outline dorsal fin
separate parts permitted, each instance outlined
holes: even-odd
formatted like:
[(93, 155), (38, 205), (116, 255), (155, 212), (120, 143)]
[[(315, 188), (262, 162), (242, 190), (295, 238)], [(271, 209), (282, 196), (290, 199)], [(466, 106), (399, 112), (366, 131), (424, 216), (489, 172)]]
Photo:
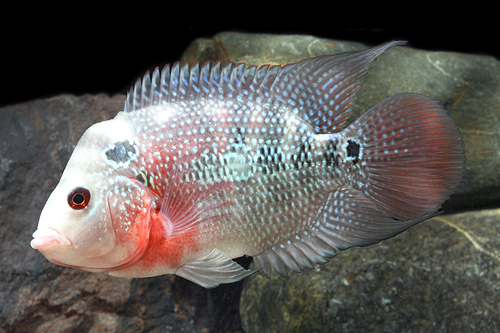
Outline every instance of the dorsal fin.
[(266, 104), (269, 109), (277, 109), (284, 108), (292, 111), (311, 125), (317, 133), (330, 133), (340, 131), (352, 112), (351, 107), (355, 101), (355, 94), (361, 86), (361, 77), (369, 70), (371, 62), (391, 46), (404, 44), (404, 42), (394, 41), (361, 51), (321, 56), (282, 66), (277, 65), (273, 66), (265, 65), (258, 67), (252, 65), (245, 68), (245, 63), (234, 64), (230, 62), (222, 66), (220, 61), (204, 63), (201, 67), (197, 61), (190, 69), (188, 63), (181, 65), (178, 61), (171, 67), (167, 64), (160, 73), (159, 68), (155, 68), (152, 75), (147, 71), (142, 80), (138, 79), (133, 87), (129, 90), (123, 110), (130, 112), (161, 103), (174, 103), (182, 101), (213, 100), (231, 100), (241, 103), (249, 102)]

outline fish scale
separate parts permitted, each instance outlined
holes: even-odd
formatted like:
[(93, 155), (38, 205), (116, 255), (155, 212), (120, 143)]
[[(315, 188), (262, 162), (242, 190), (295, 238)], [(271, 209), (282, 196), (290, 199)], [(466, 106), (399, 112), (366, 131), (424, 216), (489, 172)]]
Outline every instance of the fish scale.
[[(233, 224), (245, 225), (249, 223), (263, 226), (263, 230), (271, 230), (268, 234), (261, 235), (253, 242), (257, 244), (269, 237), (268, 243), (274, 242), (273, 238), (285, 231), (285, 228), (277, 228), (281, 214), (274, 216), (271, 211), (279, 203), (277, 194), (284, 194), (285, 203), (283, 212), (294, 215), (297, 209), (303, 210), (309, 199), (301, 199), (306, 198), (313, 193), (305, 193), (312, 184), (307, 184), (307, 176), (316, 183), (319, 179), (317, 174), (312, 176), (313, 166), (309, 167), (306, 173), (304, 169), (312, 159), (306, 156), (312, 154), (309, 146), (302, 143), (302, 137), (312, 137), (312, 132), (297, 131), (303, 132), (303, 136), (290, 135), (291, 143), (285, 144), (288, 132), (297, 132), (295, 124), (290, 130), (285, 129), (281, 131), (282, 140), (278, 139), (269, 131), (269, 137), (262, 137), (262, 131), (246, 131), (246, 137), (240, 141), (249, 141), (245, 144), (233, 145), (230, 138), (215, 140), (211, 136), (203, 137), (198, 137), (193, 141), (197, 146), (196, 150), (207, 150), (200, 155), (196, 154), (190, 154), (190, 140), (180, 133), (190, 133), (190, 126), (186, 122), (183, 127), (180, 121), (174, 128), (178, 130), (176, 138), (165, 142), (166, 148), (173, 151), (174, 155), (185, 156), (182, 163), (177, 163), (179, 171), (187, 178), (181, 177), (178, 180), (180, 187), (184, 183), (191, 184), (191, 179), (195, 179), (202, 187), (223, 182), (238, 182), (242, 185), (231, 185), (236, 193), (232, 194), (238, 201), (237, 205), (230, 214), (219, 214), (231, 217), (227, 220), (214, 222), (228, 227), (221, 230), (220, 238), (236, 236), (229, 231), (236, 229), (229, 227)], [(212, 117), (211, 123), (204, 126), (202, 121), (198, 126), (199, 132), (228, 134), (232, 132), (227, 130), (229, 126), (240, 128), (247, 122), (244, 117), (241, 121), (221, 122)], [(241, 171), (238, 163), (233, 163), (238, 157), (231, 156), (242, 150), (252, 157), (252, 166), (248, 173), (251, 177), (240, 177)], [(273, 146), (269, 146), (263, 143), (277, 141), (283, 145), (281, 158), (282, 173), (274, 172), (270, 160), (276, 159), (275, 153), (278, 149)], [(223, 201), (228, 200), (223, 193), (219, 193), (218, 188), (211, 188), (211, 195), (217, 198), (212, 200)], [(244, 190), (253, 188), (253, 182), (266, 187), (267, 192), (253, 191), (247, 195)], [(159, 148), (150, 149), (144, 146), (145, 160), (149, 159), (146, 155), (156, 153)], [(239, 216), (239, 207), (247, 207), (249, 212), (254, 212), (253, 216), (247, 214)], [(135, 173), (143, 172), (147, 174), (154, 174), (154, 170), (148, 169), (141, 170), (137, 169)], [(227, 144), (212, 146), (213, 141), (227, 142)], [(223, 125), (217, 128), (210, 129), (213, 123)], [(326, 171), (323, 177), (332, 178), (331, 173)], [(157, 198), (163, 198), (164, 193), (158, 191)], [(245, 164), (248, 164), (246, 156), (240, 156)], [(165, 168), (162, 173), (170, 168), (169, 164), (164, 164)], [(208, 119), (211, 115), (204, 113), (202, 117)], [(154, 168), (160, 164), (146, 164)], [(247, 239), (255, 238), (255, 235), (247, 235)], [(257, 219), (256, 212), (263, 215)], [(321, 159), (318, 166), (323, 169)], [(184, 143), (176, 146), (175, 141)], [(206, 210), (204, 214), (214, 215)], [(214, 226), (210, 225), (207, 229), (211, 230)], [(200, 142), (204, 142), (205, 146), (200, 146)], [(294, 198), (299, 198), (295, 205)], [(255, 117), (251, 115), (247, 118), (259, 118)], [(257, 121), (265, 124), (265, 120)], [(235, 190), (242, 188), (242, 192)], [(139, 161), (138, 165), (144, 165)]]
[[(365, 246), (392, 236), (434, 215), (459, 183), (463, 172), (464, 154), (459, 132), (452, 120), (438, 104), (427, 97), (414, 93), (403, 93), (387, 98), (345, 128), (363, 77), (373, 60), (388, 48), (402, 43), (391, 42), (367, 50), (314, 58), (282, 66), (246, 66), (241, 63), (174, 64), (147, 73), (129, 90), (123, 111), (112, 120), (92, 126), (80, 140), (57, 187), (44, 208), (32, 245), (55, 263), (123, 277), (145, 277), (164, 274), (176, 274), (205, 287), (237, 281), (257, 271), (269, 277), (273, 270), (283, 276), (325, 263), (339, 251), (354, 246)], [(231, 259), (245, 255), (254, 257), (255, 270), (247, 270)]]
[[(173, 150), (178, 149), (177, 154), (182, 155), (189, 152), (189, 135), (193, 130), (208, 136), (197, 136), (193, 142), (197, 145), (196, 149), (206, 151), (200, 156), (196, 154), (191, 155), (184, 160), (188, 167), (181, 170), (186, 175), (199, 175), (187, 179), (195, 179), (203, 185), (238, 180), (243, 184), (231, 185), (233, 192), (228, 200), (227, 193), (219, 193), (217, 187), (210, 189), (213, 201), (221, 202), (228, 201), (235, 203), (229, 212), (214, 212), (206, 210), (202, 214), (212, 216), (211, 223), (206, 223), (206, 234), (213, 233), (214, 229), (219, 230), (216, 237), (207, 237), (213, 242), (223, 242), (227, 239), (239, 238), (248, 242), (245, 253), (232, 254), (236, 256), (258, 254), (271, 244), (286, 242), (298, 230), (306, 230), (325, 198), (313, 199), (321, 193), (314, 193), (311, 188), (321, 189), (319, 182), (331, 180), (336, 173), (323, 167), (325, 154), (334, 155), (335, 151), (320, 149), (317, 160), (313, 166), (311, 145), (314, 135), (309, 124), (302, 122), (297, 116), (278, 109), (272, 114), (256, 102), (244, 106), (245, 112), (240, 110), (239, 104), (231, 104), (231, 112), (219, 110), (228, 106), (217, 103), (191, 103), (188, 110), (184, 107), (173, 110), (171, 116), (174, 121), (170, 126), (177, 135), (164, 143)], [(231, 155), (243, 150), (250, 157), (239, 157), (252, 162), (251, 166), (245, 161), (248, 176), (242, 177), (237, 163), (223, 163), (228, 160), (234, 160)], [(276, 158), (274, 152), (281, 150), (281, 175), (278, 167), (272, 165), (272, 160)], [(248, 195), (243, 191), (235, 189), (252, 189), (255, 183), (263, 187), (267, 191), (254, 191)], [(197, 110), (203, 110), (188, 123), (178, 120)], [(255, 225), (246, 229), (259, 232), (241, 233), (236, 226)], [(160, 116), (142, 115), (138, 119), (156, 119)], [(302, 225), (297, 228), (290, 220), (302, 221)], [(214, 146), (209, 143), (218, 141), (228, 143)], [(277, 201), (277, 194), (283, 194), (283, 201)], [(174, 142), (184, 142), (185, 146), (179, 147)], [(145, 152), (157, 151), (158, 148), (151, 150), (144, 148)], [(190, 123), (196, 124), (196, 129), (191, 128)], [(164, 194), (158, 193), (157, 198), (162, 198)], [(278, 173), (273, 175), (273, 169), (277, 169)], [(149, 132), (143, 126), (142, 132)], [(272, 124), (267, 129), (264, 124)], [(146, 87), (145, 91), (149, 91), (151, 87)], [(213, 137), (213, 133), (222, 135)], [(179, 178), (181, 184), (185, 179)], [(225, 253), (231, 250), (222, 249)], [(165, 112), (160, 108), (158, 112)], [(136, 86), (136, 90), (142, 89)]]
[[(246, 136), (239, 141), (247, 142), (233, 148), (240, 151), (244, 145), (246, 154), (250, 154), (252, 164), (249, 171), (250, 179), (246, 178), (241, 185), (232, 185), (232, 187), (247, 189), (256, 185), (264, 187), (266, 191), (254, 191), (248, 195), (236, 190), (230, 196), (237, 198), (237, 205), (233, 206), (230, 212), (223, 213), (215, 213), (205, 210), (202, 214), (220, 216), (220, 219), (213, 219), (206, 225), (207, 233), (215, 229), (219, 231), (216, 237), (211, 237), (211, 241), (220, 242), (238, 237), (249, 242), (246, 252), (234, 255), (257, 255), (270, 245), (286, 243), (291, 236), (310, 227), (312, 220), (318, 213), (325, 198), (322, 187), (337, 176), (335, 171), (324, 167), (324, 154), (335, 156), (336, 150), (331, 150), (333, 138), (328, 139), (329, 147), (319, 147), (316, 161), (312, 160), (313, 150), (310, 148), (315, 136), (309, 124), (302, 121), (295, 115), (278, 109), (273, 113), (264, 110), (267, 108), (255, 103), (247, 105), (245, 114), (239, 111), (239, 104), (232, 104), (233, 112), (219, 110), (228, 106), (217, 103), (190, 104), (190, 108), (178, 107), (171, 116), (176, 124), (170, 124), (177, 132), (175, 138), (164, 143), (180, 156), (189, 153), (189, 135), (183, 135), (191, 132), (191, 126), (179, 120), (193, 110), (204, 110), (199, 115), (199, 123), (196, 118), (190, 120), (197, 125), (197, 130), (208, 135), (193, 138), (198, 150), (206, 150), (205, 158), (196, 154), (190, 155), (184, 160), (188, 167), (181, 170), (184, 174), (200, 174), (199, 181), (202, 185), (236, 181), (232, 175), (242, 174), (234, 163), (225, 167), (223, 162), (230, 150), (229, 143), (236, 141), (237, 137), (227, 137), (228, 134), (235, 134), (237, 127)], [(267, 160), (275, 158), (270, 152), (277, 149), (273, 145), (279, 145), (283, 152), (282, 173), (274, 176)], [(282, 126), (270, 131), (257, 126), (272, 122), (269, 117), (283, 119)], [(221, 202), (235, 200), (227, 198), (227, 193), (220, 193), (216, 187), (209, 189), (214, 201)], [(237, 225), (256, 225), (257, 233), (241, 234)], [(141, 115), (140, 119), (158, 119), (153, 115)], [(290, 220), (297, 220), (303, 222), (297, 228)], [(284, 194), (283, 201), (276, 201), (277, 194)], [(145, 147), (145, 153), (157, 151), (158, 148), (151, 150)], [(241, 207), (246, 207), (246, 214), (240, 214)], [(230, 114), (242, 115), (238, 118), (231, 118)], [(178, 146), (174, 142), (183, 142), (186, 146)], [(212, 144), (212, 142), (227, 142), (228, 144)], [(282, 185), (279, 191), (274, 184)], [(162, 198), (163, 194), (159, 193), (157, 198)], [(183, 183), (184, 179), (180, 177), (179, 182)], [(222, 135), (213, 137), (213, 133)], [(157, 112), (165, 112), (160, 108)], [(274, 210), (276, 206), (283, 208)], [(200, 143), (206, 144), (200, 148)], [(200, 169), (195, 166), (201, 164)], [(225, 168), (230, 172), (224, 172)]]

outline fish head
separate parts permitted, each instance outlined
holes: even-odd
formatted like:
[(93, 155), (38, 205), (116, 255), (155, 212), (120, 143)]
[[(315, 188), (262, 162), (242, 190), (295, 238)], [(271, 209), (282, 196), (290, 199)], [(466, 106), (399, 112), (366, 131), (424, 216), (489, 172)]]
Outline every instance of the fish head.
[(93, 125), (84, 134), (75, 148), (59, 183), (50, 196), (42, 211), (37, 229), (34, 233), (31, 246), (41, 252), (47, 259), (56, 264), (78, 268), (94, 272), (108, 271), (118, 267), (126, 266), (135, 260), (146, 249), (149, 229), (149, 213), (153, 199), (131, 171), (131, 164), (137, 157), (138, 147), (133, 144), (132, 133), (127, 122), (120, 119), (115, 119)]

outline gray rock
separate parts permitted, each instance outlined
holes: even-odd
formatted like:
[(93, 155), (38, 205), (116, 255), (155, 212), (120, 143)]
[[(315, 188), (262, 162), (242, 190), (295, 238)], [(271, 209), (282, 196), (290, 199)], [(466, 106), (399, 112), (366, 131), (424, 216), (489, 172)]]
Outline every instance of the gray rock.
[(204, 62), (210, 60), (220, 60), (224, 63), (231, 61), (238, 62), (244, 62), (249, 65), (276, 64), (284, 64), (296, 62), (303, 59), (326, 54), (330, 54), (360, 50), (367, 47), (363, 44), (352, 42), (317, 38), (312, 36), (290, 35), (256, 34), (227, 32), (223, 32), (216, 35), (210, 39), (199, 38), (194, 41), (188, 47), (182, 56), (181, 62), (187, 62), (192, 63), (196, 61)]
[[(237, 308), (242, 283), (227, 285), (208, 291), (180, 278), (166, 276), (147, 279), (121, 279), (55, 266), (28, 246), (43, 205), (56, 184), (77, 141), (90, 125), (113, 117), (122, 107), (124, 96), (88, 95), (80, 96), (62, 95), (6, 107), (0, 110), (0, 250), (2, 254), (0, 270), (0, 331), (12, 332), (17, 331), (233, 331), (241, 330)], [(479, 328), (498, 329), (498, 323), (492, 313), (498, 301), (498, 285), (498, 244), (491, 238), (498, 237), (498, 211), (492, 210), (477, 213), (490, 215), (460, 214), (461, 220), (446, 216), (424, 223), (395, 238), (366, 249), (353, 249), (341, 254), (329, 264), (285, 280), (267, 280), (256, 274), (249, 282), (241, 303), (243, 322), (249, 331), (264, 323), (263, 329), (284, 328), (326, 329), (335, 321), (337, 329), (354, 330), (370, 318), (377, 329), (433, 327), (452, 329), (467, 321)], [(468, 160), (464, 184), (446, 206), (455, 210), (498, 204), (500, 198), (498, 168), (499, 121), (498, 110), (498, 61), (489, 57), (447, 53), (433, 53), (396, 46), (381, 57), (367, 76), (355, 109), (356, 116), (396, 92), (410, 90), (425, 93), (442, 102), (462, 129)], [(362, 49), (362, 44), (300, 36), (283, 36), (222, 33), (209, 40), (196, 40), (187, 51), (182, 59), (217, 59), (263, 63), (287, 63), (322, 54)], [(287, 287), (296, 285), (294, 280), (307, 277), (301, 289)], [(313, 322), (307, 319), (319, 314), (324, 316)], [(273, 315), (269, 318), (262, 314), (267, 308)], [(338, 265), (335, 275), (328, 271)], [(442, 310), (434, 303), (449, 306)]]

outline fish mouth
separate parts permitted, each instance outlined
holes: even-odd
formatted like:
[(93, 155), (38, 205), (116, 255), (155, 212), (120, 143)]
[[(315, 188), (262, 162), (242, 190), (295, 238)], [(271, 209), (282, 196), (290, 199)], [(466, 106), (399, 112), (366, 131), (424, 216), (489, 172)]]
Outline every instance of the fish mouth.
[(83, 259), (83, 255), (78, 255), (78, 259), (75, 259), (75, 254), (73, 244), (71, 240), (54, 229), (49, 227), (39, 228), (32, 234), (33, 238), (30, 243), (32, 248), (39, 251), (51, 262), (57, 265), (74, 268), (96, 273), (106, 272), (109, 269), (114, 267), (95, 267), (86, 265), (82, 265), (74, 262), (91, 261), (101, 256), (96, 256)]
[(71, 246), (72, 242), (66, 237), (62, 235), (54, 229), (50, 228), (44, 228), (42, 229), (37, 229), (33, 234), (33, 239), (30, 244), (32, 248), (37, 250), (44, 249), (48, 247), (56, 245), (61, 246)]

